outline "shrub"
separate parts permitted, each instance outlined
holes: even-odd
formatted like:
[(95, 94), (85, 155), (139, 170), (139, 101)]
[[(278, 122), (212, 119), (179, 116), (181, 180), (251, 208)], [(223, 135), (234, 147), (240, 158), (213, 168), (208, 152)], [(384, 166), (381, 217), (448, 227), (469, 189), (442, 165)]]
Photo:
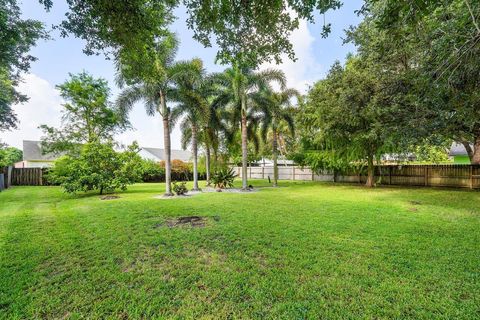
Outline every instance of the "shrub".
[(221, 188), (221, 189), (234, 187), (233, 186), (233, 182), (236, 176), (233, 169), (229, 168), (222, 168), (215, 172), (214, 172), (211, 178), (211, 181), (215, 187)]
[(62, 157), (56, 161), (54, 167), (49, 175), (50, 180), (60, 184), (67, 193), (74, 193), (81, 191), (86, 192), (92, 190), (97, 190), (101, 195), (105, 192), (112, 192), (117, 189), (125, 190), (126, 186), (140, 180), (141, 174), (138, 164), (141, 160), (137, 153), (136, 146), (129, 147), (128, 151), (122, 152), (116, 152), (111, 143), (104, 144), (96, 143), (90, 143), (84, 145), (80, 154), (78, 157), (66, 156)]
[(178, 183), (177, 182), (173, 182), (173, 191), (178, 195), (185, 195), (188, 191), (187, 187), (186, 186), (186, 182), (182, 182)]
[(157, 182), (164, 181), (165, 179), (165, 168), (160, 165), (161, 164), (152, 160), (142, 160), (140, 164), (141, 175), (143, 183), (144, 182)]

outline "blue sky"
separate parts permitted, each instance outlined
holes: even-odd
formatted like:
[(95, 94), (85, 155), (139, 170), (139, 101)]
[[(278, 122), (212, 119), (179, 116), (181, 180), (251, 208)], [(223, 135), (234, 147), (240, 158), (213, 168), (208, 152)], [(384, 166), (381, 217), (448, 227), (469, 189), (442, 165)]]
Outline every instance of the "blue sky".
[[(18, 130), (4, 133), (2, 139), (10, 145), (21, 147), (23, 140), (39, 140), (42, 134), (37, 128), (40, 124), (60, 125), (61, 99), (54, 87), (67, 79), (69, 73), (75, 73), (85, 70), (97, 77), (102, 77), (109, 81), (112, 91), (112, 102), (119, 91), (113, 83), (114, 70), (112, 61), (106, 60), (104, 56), (86, 56), (82, 51), (85, 42), (74, 37), (61, 38), (57, 31), (51, 31), (52, 40), (42, 41), (32, 50), (32, 54), (38, 58), (19, 89), (31, 97), (29, 102), (15, 107), (20, 121)], [(332, 24), (332, 32), (326, 40), (320, 36), (324, 18), (317, 15), (315, 24), (301, 23), (300, 28), (292, 34), (291, 38), (298, 60), (294, 63), (285, 58), (282, 65), (270, 65), (261, 67), (274, 67), (282, 69), (286, 73), (289, 85), (305, 92), (313, 82), (324, 77), (330, 66), (336, 60), (343, 61), (347, 54), (354, 51), (354, 47), (350, 45), (343, 45), (344, 29), (361, 21), (354, 12), (360, 8), (363, 2), (359, 0), (349, 0), (340, 10), (328, 12), (325, 19)], [(159, 117), (148, 117), (140, 103), (132, 112), (131, 117), (132, 125), (137, 129), (121, 134), (117, 138), (121, 143), (128, 144), (135, 140), (143, 146), (154, 147), (163, 147), (162, 126)], [(181, 42), (177, 57), (180, 59), (201, 58), (209, 72), (220, 71), (225, 67), (214, 63), (216, 48), (205, 48), (192, 39), (192, 32), (186, 27), (185, 20), (186, 16), (183, 7), (177, 10), (178, 17), (171, 29), (177, 33)], [(54, 1), (54, 7), (50, 12), (46, 12), (37, 0), (22, 0), (21, 6), (24, 17), (40, 20), (49, 28), (63, 19), (66, 9), (65, 1), (59, 0)], [(180, 132), (177, 127), (172, 134), (172, 148), (180, 148)]]

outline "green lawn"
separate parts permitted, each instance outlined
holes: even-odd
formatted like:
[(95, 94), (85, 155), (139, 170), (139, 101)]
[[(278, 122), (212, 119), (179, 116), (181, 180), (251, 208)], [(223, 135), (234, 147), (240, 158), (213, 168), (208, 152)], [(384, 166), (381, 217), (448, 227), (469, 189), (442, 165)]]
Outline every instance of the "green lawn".
[[(460, 190), (381, 188), (370, 190), (359, 186), (282, 182), (280, 189), (266, 188), (250, 194), (207, 193), (188, 198), (163, 200), (152, 198), (163, 191), (163, 184), (142, 184), (133, 186), (117, 200), (101, 201), (97, 195), (75, 197), (63, 194), (58, 187), (16, 187), (0, 194), (0, 318), (100, 318), (259, 319), (356, 319), (360, 318), (471, 319), (480, 317), (480, 193)], [(217, 217), (209, 220), (204, 228), (179, 227), (169, 228), (163, 223), (172, 217), (189, 215)], [(253, 181), (254, 185), (267, 185), (266, 181)]]

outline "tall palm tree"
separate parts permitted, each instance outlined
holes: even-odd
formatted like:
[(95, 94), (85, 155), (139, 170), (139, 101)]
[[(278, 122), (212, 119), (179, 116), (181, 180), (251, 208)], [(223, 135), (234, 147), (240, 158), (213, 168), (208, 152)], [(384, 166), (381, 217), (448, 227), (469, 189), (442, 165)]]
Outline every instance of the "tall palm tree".
[(170, 109), (167, 105), (167, 101), (171, 101), (170, 96), (175, 89), (175, 83), (176, 79), (191, 71), (189, 63), (185, 62), (176, 62), (174, 60), (178, 43), (173, 37), (170, 50), (166, 50), (162, 44), (158, 44), (154, 55), (150, 56), (150, 60), (145, 62), (150, 70), (150, 76), (143, 78), (141, 77), (125, 88), (124, 87), (127, 83), (125, 74), (131, 71), (131, 66), (127, 65), (117, 64), (117, 83), (120, 88), (124, 88), (116, 100), (116, 104), (119, 109), (126, 114), (131, 110), (136, 102), (140, 101), (144, 101), (147, 114), (153, 116), (158, 112), (161, 116), (163, 121), (164, 141), (165, 172), (166, 188), (165, 195), (169, 196), (173, 195), (171, 189), (171, 168)]
[(207, 100), (208, 108), (208, 121), (204, 122), (200, 134), (200, 139), (203, 145), (205, 153), (205, 161), (207, 185), (210, 185), (212, 162), (212, 151), (213, 153), (213, 167), (217, 169), (218, 154), (220, 146), (222, 142), (222, 138), (225, 138), (227, 129), (223, 120), (224, 114), (224, 106), (215, 99), (218, 92), (213, 87), (212, 96)]
[(176, 79), (176, 89), (172, 95), (178, 103), (173, 109), (171, 113), (171, 120), (173, 125), (180, 117), (184, 116), (181, 126), (182, 132), (182, 147), (185, 149), (189, 141), (191, 143), (193, 156), (193, 176), (194, 182), (193, 191), (199, 190), (198, 181), (198, 154), (199, 130), (202, 128), (203, 124), (208, 122), (209, 114), (208, 102), (207, 101), (210, 89), (205, 80), (206, 74), (202, 61), (199, 59), (194, 59), (189, 62), (191, 71)]
[(227, 69), (222, 73), (216, 75), (217, 82), (223, 85), (227, 90), (223, 90), (223, 95), (218, 99), (228, 100), (233, 110), (234, 115), (239, 116), (240, 120), (242, 156), (242, 189), (246, 190), (248, 186), (247, 175), (248, 147), (248, 120), (247, 120), (249, 109), (249, 96), (259, 89), (269, 87), (271, 82), (275, 81), (284, 89), (286, 81), (284, 73), (280, 70), (270, 69), (256, 72), (251, 69), (241, 67), (239, 64), (234, 64), (232, 67)]
[(267, 133), (271, 130), (272, 144), (272, 154), (274, 166), (273, 186), (276, 187), (278, 182), (278, 146), (279, 132), (284, 124), (288, 125), (289, 130), (292, 135), (294, 134), (294, 121), (291, 100), (294, 97), (299, 98), (300, 96), (299, 92), (294, 89), (286, 89), (279, 92), (275, 92), (269, 88), (266, 88), (252, 95), (254, 110), (260, 113), (261, 129), (261, 136), (265, 142), (267, 139)]

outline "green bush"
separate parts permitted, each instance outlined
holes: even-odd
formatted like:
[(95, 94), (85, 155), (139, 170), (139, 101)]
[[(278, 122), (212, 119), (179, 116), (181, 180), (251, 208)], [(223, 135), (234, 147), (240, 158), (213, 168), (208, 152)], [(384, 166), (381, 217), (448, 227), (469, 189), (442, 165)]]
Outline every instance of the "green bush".
[(187, 187), (186, 186), (186, 182), (180, 182), (178, 183), (174, 181), (173, 183), (173, 187), (172, 188), (175, 194), (178, 195), (185, 195), (188, 191)]
[(215, 172), (214, 172), (211, 178), (211, 181), (215, 187), (223, 189), (225, 188), (229, 188), (233, 187), (233, 182), (236, 176), (236, 175), (233, 169), (229, 168), (222, 168)]
[(78, 157), (66, 156), (62, 157), (55, 162), (55, 166), (49, 174), (49, 180), (56, 183), (60, 184), (67, 193), (75, 193), (79, 191), (85, 192), (95, 190), (102, 194), (105, 192), (112, 192), (118, 189), (125, 190), (128, 184), (132, 184), (141, 179), (141, 171), (138, 164), (141, 160), (137, 153), (137, 147), (134, 145), (124, 152), (116, 152), (111, 143), (104, 144), (96, 143), (90, 143), (84, 145), (80, 154)]
[(140, 165), (141, 175), (143, 183), (144, 182), (155, 182), (164, 181), (165, 179), (165, 168), (160, 165), (159, 163), (152, 160), (142, 160), (139, 165)]

